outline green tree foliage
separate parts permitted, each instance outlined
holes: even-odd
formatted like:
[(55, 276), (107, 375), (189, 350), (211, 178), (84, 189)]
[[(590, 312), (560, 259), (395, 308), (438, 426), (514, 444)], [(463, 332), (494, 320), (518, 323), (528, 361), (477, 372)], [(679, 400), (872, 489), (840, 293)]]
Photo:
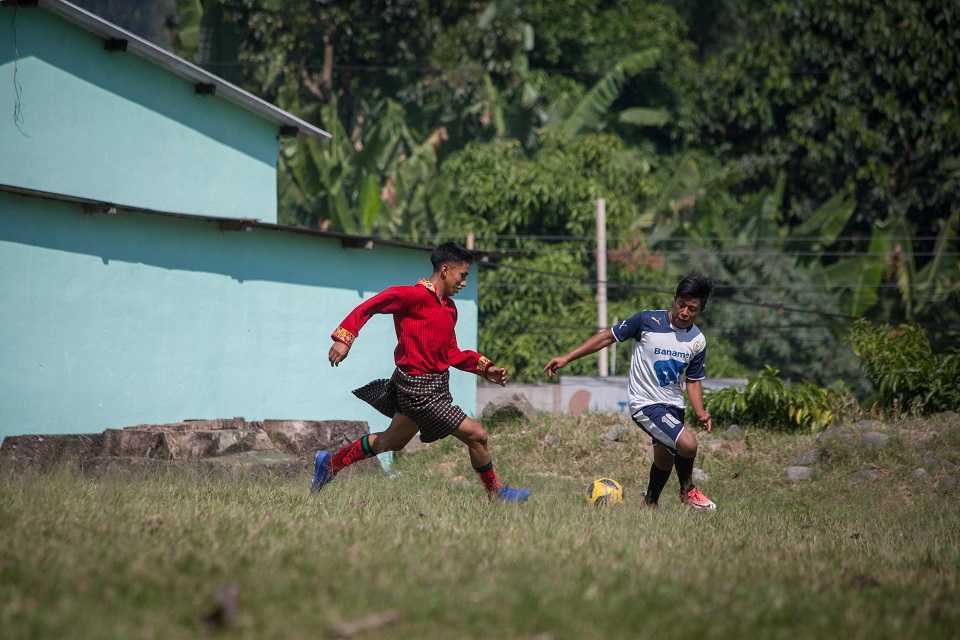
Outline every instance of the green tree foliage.
[[(581, 116), (569, 118), (576, 104), (581, 112), (590, 104), (610, 103), (601, 109), (593, 107), (592, 120), (604, 130), (611, 130), (631, 145), (651, 140), (666, 149), (670, 144), (669, 135), (656, 129), (637, 128), (636, 125), (662, 124), (684, 97), (677, 92), (682, 85), (679, 80), (693, 72), (693, 46), (684, 36), (687, 27), (674, 10), (662, 3), (639, 0), (548, 0), (525, 3), (528, 18), (536, 34), (537, 44), (529, 54), (530, 67), (574, 82), (570, 83), (545, 83), (543, 103), (549, 106), (549, 126), (556, 128), (558, 116), (567, 124), (578, 121)], [(585, 103), (581, 93), (588, 88), (594, 95)]]
[[(791, 378), (808, 378), (821, 385), (854, 378), (858, 366), (852, 353), (837, 336), (849, 323), (836, 291), (825, 290), (822, 257), (853, 213), (854, 203), (839, 197), (829, 199), (800, 228), (793, 228), (785, 221), (782, 204), (786, 177), (782, 175), (773, 189), (762, 191), (742, 205), (731, 199), (717, 196), (715, 182), (722, 179), (725, 173), (693, 153), (679, 157), (669, 171), (657, 175), (651, 205), (636, 223), (641, 239), (636, 245), (664, 257), (675, 273), (694, 266), (716, 279), (717, 287), (708, 318), (713, 334), (737, 345), (737, 359), (754, 372), (773, 364)], [(821, 238), (816, 246), (798, 239), (812, 236)], [(862, 394), (868, 389), (851, 380), (850, 385)]]
[(872, 401), (873, 408), (892, 413), (929, 413), (947, 410), (956, 410), (960, 405), (960, 350), (955, 347), (934, 354), (925, 331), (916, 325), (900, 325), (895, 327), (871, 324), (865, 320), (859, 320), (851, 327), (850, 340), (854, 349), (861, 359), (863, 371), (877, 391)]
[(573, 137), (584, 131), (599, 129), (610, 120), (637, 125), (663, 125), (670, 119), (666, 110), (634, 107), (615, 114), (611, 114), (611, 109), (628, 81), (642, 71), (655, 65), (660, 57), (659, 50), (651, 48), (632, 53), (620, 61), (578, 100), (566, 117), (552, 118), (548, 124), (549, 128), (561, 131), (566, 136)]
[(738, 47), (744, 38), (749, 36), (747, 29), (750, 15), (763, 10), (768, 4), (759, 0), (712, 0), (708, 3), (701, 0), (668, 0), (664, 3), (675, 11), (687, 28), (686, 34), (689, 41), (694, 47), (694, 57), (701, 64), (728, 49)]
[[(620, 140), (608, 134), (585, 135), (575, 139), (547, 133), (539, 150), (528, 156), (518, 141), (475, 143), (449, 157), (444, 164), (444, 175), (451, 185), (444, 236), (462, 239), (467, 232), (474, 233), (479, 245), (489, 252), (490, 261), (480, 269), (481, 304), (481, 345), (486, 354), (512, 367), (513, 380), (543, 380), (540, 370), (550, 356), (568, 350), (598, 329), (595, 300), (595, 239), (597, 198), (606, 192), (613, 195), (606, 203), (611, 229), (625, 229), (636, 214), (635, 203), (628, 195), (647, 173), (649, 167), (624, 149)], [(627, 311), (615, 308), (619, 298), (635, 293), (625, 289), (611, 294), (611, 313), (627, 318)], [(642, 281), (648, 274), (630, 273), (631, 282)], [(571, 239), (550, 241), (549, 236)]]
[(509, 138), (529, 142), (543, 119), (538, 90), (532, 82), (527, 55), (534, 45), (534, 29), (526, 20), (522, 3), (512, 0), (477, 4), (475, 12), (465, 12), (437, 38), (424, 74), (402, 90), (400, 94), (405, 103), (415, 106), (422, 119), (445, 127), (452, 139), (451, 148), (455, 151), (471, 141)]
[(475, 143), (447, 159), (443, 166), (444, 173), (457, 188), (450, 212), (464, 228), (484, 238), (494, 239), (492, 235), (566, 235), (585, 238), (595, 236), (596, 199), (607, 196), (608, 221), (612, 234), (623, 228), (638, 214), (632, 193), (650, 169), (641, 154), (625, 149), (620, 138), (607, 134), (591, 134), (572, 139), (563, 136), (543, 134), (540, 150), (528, 156), (518, 141)]
[[(670, 9), (638, 0), (570, 2), (523, 2), (507, 0), (480, 4), (476, 13), (465, 14), (439, 37), (426, 73), (414, 84), (400, 92), (402, 101), (415, 105), (425, 119), (445, 126), (450, 133), (452, 151), (472, 140), (516, 139), (528, 150), (540, 143), (536, 133), (540, 127), (585, 129), (595, 131), (611, 128), (622, 137), (636, 134), (636, 126), (665, 123), (670, 93), (660, 71), (688, 64), (690, 47), (682, 41), (683, 25)], [(625, 14), (633, 16), (630, 21), (619, 18)], [(659, 56), (666, 49), (670, 56)]]
[[(489, 261), (481, 269), (481, 349), (515, 367), (521, 379), (538, 379), (543, 361), (574, 346), (596, 330), (594, 224), (597, 197), (607, 200), (610, 322), (641, 309), (668, 307), (677, 279), (693, 269), (713, 276), (719, 287), (702, 322), (711, 342), (710, 375), (735, 375), (773, 365), (789, 379), (809, 378), (823, 385), (848, 378), (859, 394), (854, 356), (841, 340), (851, 316), (940, 327), (931, 334), (935, 350), (956, 340), (960, 318), (960, 265), (956, 259), (960, 186), (957, 29), (960, 5), (929, 0), (839, 0), (833, 3), (739, 0), (494, 0), (479, 2), (281, 0), (165, 0), (134, 9), (114, 0), (85, 0), (127, 19), (151, 13), (175, 50), (253, 93), (333, 133), (331, 141), (284, 141), (278, 181), (281, 223), (432, 242), (473, 235)], [(621, 347), (615, 361), (622, 373), (629, 355)], [(589, 359), (570, 371), (593, 371)]]
[(404, 89), (415, 84), (426, 67), (439, 37), (468, 11), (469, 7), (460, 3), (433, 3), (422, 0), (333, 1), (329, 0), (221, 0), (223, 7), (244, 36), (239, 48), (239, 61), (245, 69), (249, 86), (256, 87), (258, 95), (286, 107), (288, 99), (301, 109), (297, 114), (309, 117), (317, 110), (315, 106), (337, 97), (340, 104), (340, 113), (347, 129), (364, 110), (364, 103), (371, 104), (383, 98), (395, 98)]
[(935, 236), (955, 209), (960, 187), (957, 177), (957, 158), (960, 154), (960, 48), (956, 47), (960, 3), (935, 0), (840, 0), (828, 3), (805, 0), (797, 2), (776, 2), (755, 13), (743, 43), (704, 68), (698, 87), (699, 100), (689, 103), (688, 121), (696, 125), (689, 135), (727, 154), (746, 189), (773, 182), (782, 170), (788, 171), (786, 206), (790, 218), (804, 221), (821, 202), (842, 191), (853, 195), (860, 205), (853, 229), (859, 233), (902, 212), (921, 236)]
[[(549, 358), (543, 355), (566, 352), (592, 333), (589, 328), (596, 327), (596, 306), (592, 304), (594, 288), (590, 280), (591, 274), (581, 257), (583, 247), (552, 244), (541, 252), (518, 257), (503, 256), (495, 259), (495, 269), (480, 264), (479, 279), (481, 293), (479, 302), (480, 320), (479, 342), (485, 354), (499, 364), (508, 368), (510, 379), (520, 382), (545, 381), (541, 370)], [(585, 361), (571, 364), (566, 374), (596, 374), (596, 364)], [(536, 248), (536, 243), (528, 243), (528, 249)]]

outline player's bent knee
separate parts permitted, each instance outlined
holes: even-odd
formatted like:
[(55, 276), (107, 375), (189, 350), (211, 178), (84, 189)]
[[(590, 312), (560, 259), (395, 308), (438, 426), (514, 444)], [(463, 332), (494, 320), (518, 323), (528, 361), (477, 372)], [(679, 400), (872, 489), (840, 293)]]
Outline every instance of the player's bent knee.
[(683, 447), (678, 445), (677, 450), (677, 454), (682, 457), (689, 458), (696, 458), (698, 450), (696, 443), (691, 447)]
[(479, 446), (483, 447), (487, 447), (488, 441), (488, 435), (486, 431), (482, 428), (471, 432), (468, 439), (470, 443)]
[(677, 442), (676, 449), (678, 455), (688, 458), (695, 458), (698, 451), (698, 443), (696, 437), (690, 432), (684, 431), (681, 435)]
[(488, 434), (482, 425), (478, 422), (470, 418), (466, 418), (456, 431), (458, 437), (468, 445), (474, 445), (486, 447), (488, 440)]

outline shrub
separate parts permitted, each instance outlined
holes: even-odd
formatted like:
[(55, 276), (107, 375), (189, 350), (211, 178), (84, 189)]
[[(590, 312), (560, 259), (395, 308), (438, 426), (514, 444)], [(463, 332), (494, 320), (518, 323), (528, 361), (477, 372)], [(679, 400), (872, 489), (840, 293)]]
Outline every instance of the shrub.
[(933, 354), (926, 332), (918, 326), (905, 324), (895, 327), (871, 325), (868, 321), (862, 319), (855, 322), (851, 330), (850, 341), (856, 354), (861, 358), (861, 369), (877, 391), (872, 406), (884, 412), (924, 414), (960, 407), (960, 351), (954, 348), (940, 355)]
[(736, 422), (776, 431), (788, 431), (801, 430), (818, 431), (828, 426), (835, 420), (846, 413), (855, 402), (851, 394), (845, 389), (836, 390), (817, 386), (806, 381), (790, 385), (780, 378), (778, 369), (767, 366), (755, 377), (749, 379), (745, 388), (731, 387), (705, 394), (704, 401), (705, 409), (711, 413), (716, 422), (731, 423)]

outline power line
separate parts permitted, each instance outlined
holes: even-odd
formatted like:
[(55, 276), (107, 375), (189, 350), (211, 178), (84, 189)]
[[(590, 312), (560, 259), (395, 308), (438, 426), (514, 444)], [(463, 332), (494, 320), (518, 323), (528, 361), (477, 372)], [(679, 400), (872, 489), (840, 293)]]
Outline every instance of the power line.
[[(781, 284), (754, 284), (734, 286), (730, 285), (716, 284), (714, 290), (720, 290), (741, 291), (745, 289), (754, 290), (824, 292), (839, 293), (846, 289), (855, 288), (859, 290), (902, 290), (901, 284), (893, 283), (860, 284), (840, 285), (820, 285), (813, 283), (785, 283)], [(484, 280), (484, 288), (502, 289), (519, 288), (546, 289), (554, 289), (569, 288), (569, 284), (533, 282), (511, 282), (507, 281), (495, 282)], [(960, 284), (940, 285), (936, 283), (915, 283), (904, 288), (909, 291), (924, 291), (940, 287), (945, 292), (960, 290)], [(633, 285), (608, 281), (606, 285), (608, 289), (627, 288), (633, 288)], [(584, 280), (579, 283), (594, 290), (597, 286), (596, 282)]]
[[(757, 327), (749, 332), (724, 333), (725, 336), (748, 337), (765, 332), (789, 333), (801, 329), (821, 329), (825, 327), (820, 323), (808, 324), (792, 323), (788, 326), (766, 325)], [(523, 323), (524, 329), (540, 329), (582, 331), (601, 331), (609, 328), (614, 325), (600, 327), (596, 325), (580, 324)], [(514, 323), (495, 323), (484, 323), (483, 328), (487, 330), (505, 330), (517, 327)], [(704, 322), (703, 326), (710, 327), (709, 322)]]
[[(791, 340), (814, 342), (823, 342), (823, 335), (805, 336), (797, 331), (804, 329), (824, 329), (823, 324), (796, 324), (792, 323), (788, 326), (766, 325), (761, 325), (748, 331), (726, 332), (717, 327), (713, 327), (708, 323), (703, 323), (707, 331), (714, 334), (723, 339), (736, 339), (741, 338), (769, 340), (782, 340), (781, 335), (788, 334)], [(610, 328), (586, 324), (578, 325), (570, 325), (539, 323), (522, 323), (524, 333), (570, 332), (583, 333), (594, 333)], [(516, 323), (485, 323), (481, 317), (481, 330), (490, 331), (516, 331)], [(939, 323), (916, 323), (919, 327), (934, 330), (948, 330), (952, 329), (956, 332), (956, 327)], [(837, 338), (835, 342), (840, 343), (845, 341), (841, 338)], [(763, 334), (776, 334), (767, 337)]]
[[(332, 71), (407, 72), (419, 75), (450, 73), (455, 68), (438, 66), (424, 66), (404, 64), (344, 64), (333, 63)], [(722, 77), (726, 70), (711, 71), (707, 69), (701, 68), (693, 71), (686, 71), (679, 69), (648, 69), (637, 72), (633, 77), (652, 77), (656, 78), (671, 77)], [(601, 77), (608, 71), (600, 70), (531, 66), (530, 71), (539, 71), (554, 75)], [(839, 67), (833, 66), (825, 69), (808, 68), (786, 70), (783, 75), (798, 78), (829, 78)], [(219, 68), (257, 68), (268, 66), (266, 62), (232, 60), (230, 61), (208, 61), (203, 63), (202, 67)], [(767, 78), (770, 74), (769, 67), (755, 69), (739, 69), (746, 75), (758, 78)], [(319, 72), (323, 70), (323, 66), (303, 65), (297, 67), (305, 70)], [(155, 43), (159, 46), (165, 47), (164, 43)]]
[[(801, 242), (869, 242), (875, 238), (870, 235), (827, 236), (811, 236), (750, 236), (749, 242), (772, 241), (784, 243)], [(501, 241), (524, 240), (551, 241), (591, 242), (594, 238), (588, 235), (528, 234), (496, 234), (489, 236), (483, 236), (483, 240)], [(680, 242), (687, 244), (703, 240), (720, 242), (741, 240), (740, 236), (704, 235), (696, 239), (685, 237), (669, 237), (656, 240), (657, 243)], [(922, 242), (939, 240), (939, 236), (911, 236), (893, 239), (900, 241)], [(422, 236), (411, 234), (385, 233), (377, 236), (386, 239), (415, 239)], [(607, 235), (608, 240), (616, 240), (625, 241), (636, 240), (638, 236)], [(499, 249), (488, 249), (493, 252)]]
[[(813, 315), (850, 320), (855, 320), (859, 317), (841, 313), (792, 307), (781, 304), (742, 300), (732, 297), (722, 299), (729, 304), (736, 304), (755, 307), (773, 309), (779, 312), (787, 312)], [(568, 280), (587, 286), (592, 285), (592, 281), (573, 276), (568, 276), (540, 270), (517, 267), (488, 261), (483, 264), (487, 266), (508, 269), (540, 275), (545, 275)], [(608, 283), (608, 288), (614, 286), (618, 288), (654, 292), (672, 296), (675, 291), (654, 286), (628, 283)], [(717, 285), (715, 289), (722, 288), (734, 291), (742, 290), (741, 288)]]
[[(775, 310), (779, 313), (789, 313), (847, 320), (856, 320), (860, 317), (852, 315), (830, 311), (794, 307), (783, 304), (744, 300), (733, 296), (720, 298), (723, 303)], [(584, 286), (596, 287), (596, 283), (588, 279), (540, 270), (520, 267), (489, 261), (482, 263), (488, 267), (499, 268), (539, 275), (543, 275), (561, 279)], [(606, 287), (653, 292), (672, 296), (675, 291), (655, 286), (627, 283), (612, 283), (608, 282)], [(715, 284), (715, 291), (742, 291), (744, 287), (719, 283)], [(949, 291), (960, 289), (960, 285), (951, 285), (945, 288)], [(772, 285), (760, 285), (764, 287), (780, 289), (785, 287)]]
[[(767, 257), (774, 256), (797, 257), (836, 257), (843, 258), (874, 257), (885, 257), (895, 255), (894, 251), (869, 251), (861, 252), (839, 251), (780, 251), (774, 250), (703, 248), (703, 251), (707, 252), (714, 256), (725, 257)], [(504, 248), (498, 249), (481, 250), (490, 254), (505, 255), (544, 255), (557, 254), (592, 255), (596, 252), (588, 248), (580, 249), (550, 248)], [(953, 258), (960, 257), (960, 252), (912, 251), (908, 254), (915, 257), (948, 257)], [(666, 256), (689, 255), (690, 250), (676, 249), (653, 249), (648, 252), (652, 255)], [(608, 254), (617, 251), (608, 249)]]

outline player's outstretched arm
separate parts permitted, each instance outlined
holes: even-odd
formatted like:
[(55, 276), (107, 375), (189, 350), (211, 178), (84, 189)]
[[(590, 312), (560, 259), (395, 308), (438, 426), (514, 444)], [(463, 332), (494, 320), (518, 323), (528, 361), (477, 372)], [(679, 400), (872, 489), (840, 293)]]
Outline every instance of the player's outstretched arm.
[(565, 355), (552, 358), (542, 370), (550, 376), (556, 375), (556, 371), (573, 361), (585, 356), (596, 352), (616, 342), (616, 339), (610, 329), (608, 329), (596, 334), (585, 341), (579, 346)]
[(335, 340), (331, 347), (328, 355), (331, 366), (337, 366), (346, 358), (349, 353), (350, 347), (343, 343)]

